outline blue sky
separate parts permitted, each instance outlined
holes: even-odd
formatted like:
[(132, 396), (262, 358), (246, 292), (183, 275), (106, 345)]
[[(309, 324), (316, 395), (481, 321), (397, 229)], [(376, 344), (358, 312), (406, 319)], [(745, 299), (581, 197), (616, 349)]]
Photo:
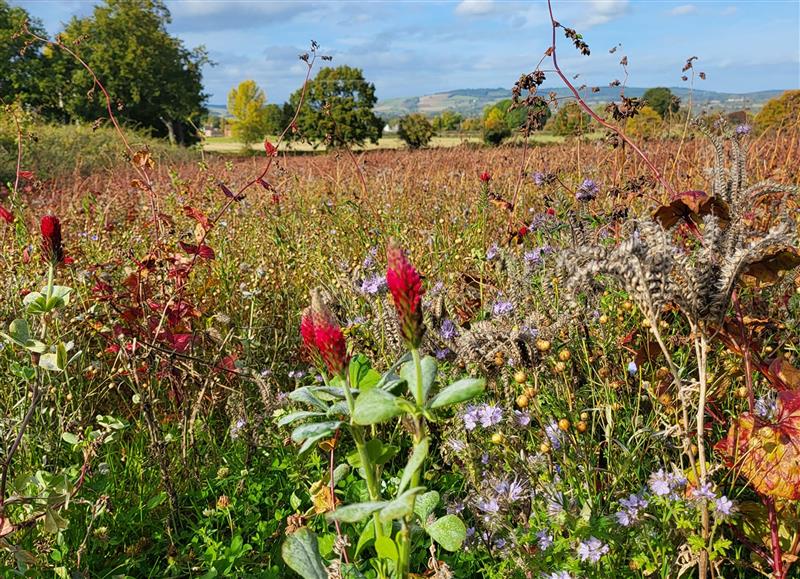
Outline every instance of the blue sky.
[[(514, 0), (408, 1), (353, 1), (327, 2), (236, 0), (167, 1), (173, 20), (168, 28), (190, 47), (205, 45), (216, 64), (203, 72), (210, 103), (224, 103), (229, 89), (248, 77), (257, 81), (272, 102), (283, 102), (302, 82), (305, 66), (297, 59), (313, 39), (321, 44), (321, 51), (334, 57), (333, 63), (360, 67), (375, 85), (379, 99), (417, 95), (462, 88), (510, 87), (522, 72), (532, 71), (549, 42), (549, 24), (544, 1), (525, 2)], [(592, 50), (591, 57), (580, 57), (564, 38), (559, 43), (560, 64), (569, 75), (580, 74), (578, 82), (603, 85), (625, 75), (618, 64), (622, 55), (628, 56), (628, 86), (681, 86), (681, 67), (688, 57), (698, 55), (697, 70), (707, 73), (707, 81), (696, 81), (696, 88), (732, 92), (800, 88), (800, 1), (679, 0), (675, 1), (625, 0), (554, 0), (555, 19), (582, 32)], [(52, 34), (74, 15), (89, 15), (95, 2), (75, 0), (11, 0), (41, 20)], [(621, 44), (613, 55), (608, 50)], [(554, 78), (546, 84), (557, 86)]]

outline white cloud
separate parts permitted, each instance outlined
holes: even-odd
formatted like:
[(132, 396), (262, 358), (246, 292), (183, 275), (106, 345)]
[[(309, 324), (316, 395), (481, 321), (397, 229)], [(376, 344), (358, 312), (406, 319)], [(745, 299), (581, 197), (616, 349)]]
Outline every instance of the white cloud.
[(455, 10), (455, 14), (466, 16), (477, 16), (489, 14), (493, 12), (496, 6), (493, 0), (462, 0), (457, 6)]
[(733, 5), (729, 5), (731, 6), (728, 6), (722, 10), (721, 15), (726, 16), (730, 16), (736, 14), (738, 11), (738, 7)]
[(694, 4), (685, 4), (674, 7), (670, 12), (670, 15), (675, 16), (680, 16), (690, 14), (696, 12), (697, 8)]
[[(629, 0), (592, 0), (585, 4), (585, 12), (576, 24), (576, 28), (580, 31), (586, 30), (592, 27), (607, 23), (624, 15), (629, 11)], [(584, 6), (581, 2), (582, 7)]]

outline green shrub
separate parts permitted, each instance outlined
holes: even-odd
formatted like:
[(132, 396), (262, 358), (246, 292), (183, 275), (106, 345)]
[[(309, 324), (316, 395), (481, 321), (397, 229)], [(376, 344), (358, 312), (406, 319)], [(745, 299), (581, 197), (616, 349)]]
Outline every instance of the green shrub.
[(404, 116), (399, 122), (398, 133), (399, 138), (405, 142), (410, 149), (418, 149), (428, 145), (434, 134), (434, 130), (432, 124), (421, 114), (417, 113)]

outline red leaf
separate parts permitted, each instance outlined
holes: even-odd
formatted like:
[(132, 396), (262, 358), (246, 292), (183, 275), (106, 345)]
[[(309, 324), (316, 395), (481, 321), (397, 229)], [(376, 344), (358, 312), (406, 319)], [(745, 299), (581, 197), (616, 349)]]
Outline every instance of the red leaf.
[(277, 149), (269, 140), (265, 139), (264, 144), (265, 150), (267, 155), (269, 156), (273, 156), (277, 154)]
[(30, 180), (34, 178), (34, 171), (21, 170), (17, 173), (19, 177), (26, 180)]
[(231, 191), (226, 185), (220, 182), (218, 184), (226, 196), (236, 201), (240, 201), (245, 198), (245, 194), (236, 194)]
[(175, 334), (168, 336), (168, 340), (174, 349), (178, 352), (184, 352), (188, 349), (192, 342), (192, 334), (184, 333), (186, 334)]
[(13, 214), (2, 206), (0, 206), (0, 219), (4, 220), (5, 222), (9, 224), (13, 223), (15, 218)]
[(190, 217), (197, 221), (207, 232), (212, 228), (209, 218), (201, 211), (193, 207), (186, 205), (188, 206), (184, 206), (184, 214), (188, 217)]
[(183, 242), (179, 242), (182, 249), (188, 253), (194, 255), (198, 255), (199, 257), (211, 260), (211, 259), (215, 259), (215, 254), (212, 248), (207, 245), (203, 244), (199, 246), (192, 244), (188, 244)]
[(715, 214), (724, 225), (730, 221), (729, 212), (726, 204), (702, 191), (686, 191), (679, 194), (667, 205), (661, 207), (655, 211), (652, 217), (667, 229), (682, 219), (699, 222), (701, 217), (708, 214)]

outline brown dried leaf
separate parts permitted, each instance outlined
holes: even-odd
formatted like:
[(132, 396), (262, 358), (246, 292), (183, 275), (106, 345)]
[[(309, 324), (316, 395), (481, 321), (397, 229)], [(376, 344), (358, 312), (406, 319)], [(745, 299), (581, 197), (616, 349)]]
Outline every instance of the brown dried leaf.
[(730, 217), (727, 205), (722, 201), (702, 191), (686, 191), (679, 194), (667, 205), (662, 206), (654, 212), (653, 219), (657, 221), (665, 228), (671, 227), (681, 220), (691, 220), (699, 223), (705, 215), (712, 214), (717, 216), (723, 226), (730, 222)]

